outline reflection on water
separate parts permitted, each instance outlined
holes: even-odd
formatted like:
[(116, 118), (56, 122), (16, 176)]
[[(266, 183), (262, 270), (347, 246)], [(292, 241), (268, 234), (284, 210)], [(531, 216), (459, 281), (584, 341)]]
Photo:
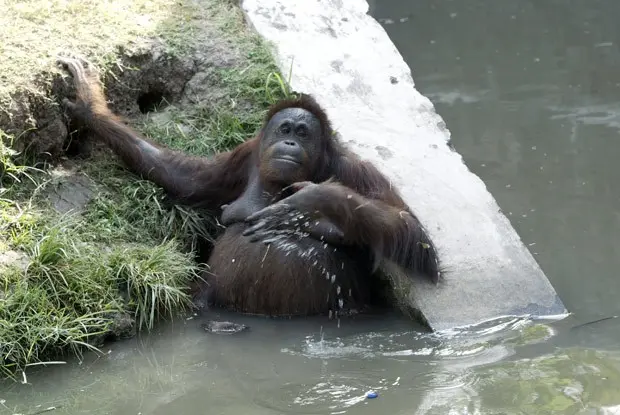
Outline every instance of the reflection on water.
[[(482, 177), (575, 316), (555, 323), (508, 318), (472, 329), (425, 335), (408, 321), (392, 316), (361, 316), (335, 324), (324, 319), (276, 321), (224, 314), (222, 318), (251, 326), (250, 331), (228, 336), (205, 333), (196, 319), (163, 326), (156, 335), (110, 345), (108, 354), (36, 373), (28, 372), (28, 385), (0, 383), (0, 414), (33, 414), (53, 406), (50, 414), (375, 414), (620, 414), (620, 318), (574, 328), (577, 324), (619, 313), (617, 272), (620, 264), (619, 202), (620, 106), (620, 2), (613, 0), (516, 0), (512, 1), (386, 0), (372, 2), (372, 12), (381, 20), (412, 69), (417, 87), (433, 101), (452, 133), (453, 143), (473, 171)], [(369, 389), (378, 392), (378, 399), (365, 399)]]
[(535, 413), (556, 414), (560, 413), (585, 414), (618, 413), (618, 388), (611, 386), (620, 384), (620, 353), (608, 353), (579, 349), (569, 349), (548, 355), (487, 366), (471, 373), (472, 380), (461, 388), (454, 390), (435, 389), (427, 396), (418, 409), (419, 414), (455, 414), (522, 413), (526, 414)]

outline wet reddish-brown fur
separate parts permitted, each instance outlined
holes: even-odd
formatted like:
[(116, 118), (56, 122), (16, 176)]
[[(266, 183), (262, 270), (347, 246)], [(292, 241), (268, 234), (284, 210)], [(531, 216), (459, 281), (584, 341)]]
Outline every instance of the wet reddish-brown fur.
[[(426, 273), (435, 283), (440, 275), (434, 247), (417, 219), (385, 176), (370, 162), (361, 160), (338, 141), (326, 114), (312, 97), (303, 94), (300, 98), (281, 101), (269, 110), (265, 123), (275, 114), (286, 108), (304, 108), (320, 120), (322, 130), (320, 154), (311, 154), (317, 167), (308, 180), (320, 184), (300, 191), (296, 199), (297, 208), (320, 213), (342, 228), (347, 245), (337, 249), (307, 237), (291, 246), (250, 242), (240, 234), (247, 225), (240, 223), (232, 225), (217, 240), (208, 262), (211, 268), (209, 294), (214, 304), (246, 312), (273, 315), (306, 315), (324, 312), (334, 308), (334, 302), (343, 296), (346, 304), (353, 308), (367, 302), (372, 294), (370, 283), (374, 258), (388, 258), (407, 268)], [(245, 190), (258, 163), (258, 145), (263, 133), (230, 151), (218, 154), (211, 158), (193, 157), (158, 145), (127, 126), (109, 110), (97, 77), (76, 60), (62, 60), (76, 83), (77, 97), (75, 102), (63, 101), (72, 119), (87, 128), (106, 143), (135, 173), (160, 185), (178, 202), (208, 208), (217, 213), (221, 206), (236, 201)], [(343, 294), (339, 297), (334, 293), (338, 285)], [(337, 274), (335, 284), (330, 279), (330, 273)], [(318, 253), (304, 256), (310, 250)]]

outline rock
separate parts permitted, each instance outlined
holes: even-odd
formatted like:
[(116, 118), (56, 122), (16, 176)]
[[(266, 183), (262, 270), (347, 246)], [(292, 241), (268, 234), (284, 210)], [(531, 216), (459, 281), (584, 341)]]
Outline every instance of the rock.
[(24, 269), (28, 266), (29, 260), (26, 254), (18, 251), (12, 250), (7, 250), (0, 253), (0, 270), (7, 267), (16, 266), (19, 268)]
[(235, 334), (249, 329), (249, 327), (245, 325), (227, 321), (216, 321), (212, 320), (202, 324), (201, 326), (205, 331), (218, 334)]
[(84, 207), (91, 201), (94, 196), (94, 183), (86, 176), (64, 167), (59, 167), (51, 171), (54, 181), (50, 189), (48, 190), (47, 195), (54, 208), (61, 213), (75, 212), (76, 213), (83, 211)]
[(135, 318), (131, 315), (127, 313), (115, 313), (112, 323), (109, 329), (113, 336), (118, 339), (125, 339), (132, 338), (136, 333), (136, 323)]
[[(18, 251), (10, 250), (6, 250), (0, 253), (0, 276), (4, 272), (11, 271), (12, 269), (16, 269), (25, 271), (30, 261), (29, 260), (26, 254)], [(4, 290), (5, 287), (2, 283), (2, 278), (0, 278), (0, 301), (5, 299), (6, 294)]]

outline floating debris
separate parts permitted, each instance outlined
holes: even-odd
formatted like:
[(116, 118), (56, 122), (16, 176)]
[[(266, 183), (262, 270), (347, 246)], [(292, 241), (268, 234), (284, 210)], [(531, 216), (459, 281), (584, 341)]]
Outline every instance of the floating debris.
[(366, 393), (366, 397), (369, 399), (373, 399), (378, 397), (378, 393), (374, 391), (369, 391)]
[(226, 321), (216, 321), (212, 320), (202, 324), (201, 326), (205, 331), (218, 334), (235, 334), (242, 331), (248, 330), (249, 326), (232, 322)]

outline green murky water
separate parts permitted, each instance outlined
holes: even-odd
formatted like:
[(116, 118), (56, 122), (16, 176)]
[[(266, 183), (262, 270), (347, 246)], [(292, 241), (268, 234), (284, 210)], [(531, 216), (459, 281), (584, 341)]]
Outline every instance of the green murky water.
[[(399, 316), (369, 316), (342, 322), (340, 328), (319, 318), (302, 321), (275, 321), (223, 313), (220, 317), (251, 325), (252, 331), (233, 336), (206, 334), (199, 329), (197, 320), (189, 320), (162, 327), (155, 335), (110, 345), (105, 357), (88, 356), (81, 364), (73, 363), (28, 376), (28, 384), (4, 384), (0, 392), (3, 408), (0, 413), (35, 413), (46, 409), (55, 414), (377, 414), (512, 414), (549, 413), (584, 414), (610, 413), (620, 402), (620, 353), (592, 346), (600, 327), (591, 325), (571, 330), (575, 318), (554, 322), (505, 319), (463, 331), (435, 334), (422, 334)], [(365, 393), (370, 390), (377, 391), (379, 398), (366, 400)]]

